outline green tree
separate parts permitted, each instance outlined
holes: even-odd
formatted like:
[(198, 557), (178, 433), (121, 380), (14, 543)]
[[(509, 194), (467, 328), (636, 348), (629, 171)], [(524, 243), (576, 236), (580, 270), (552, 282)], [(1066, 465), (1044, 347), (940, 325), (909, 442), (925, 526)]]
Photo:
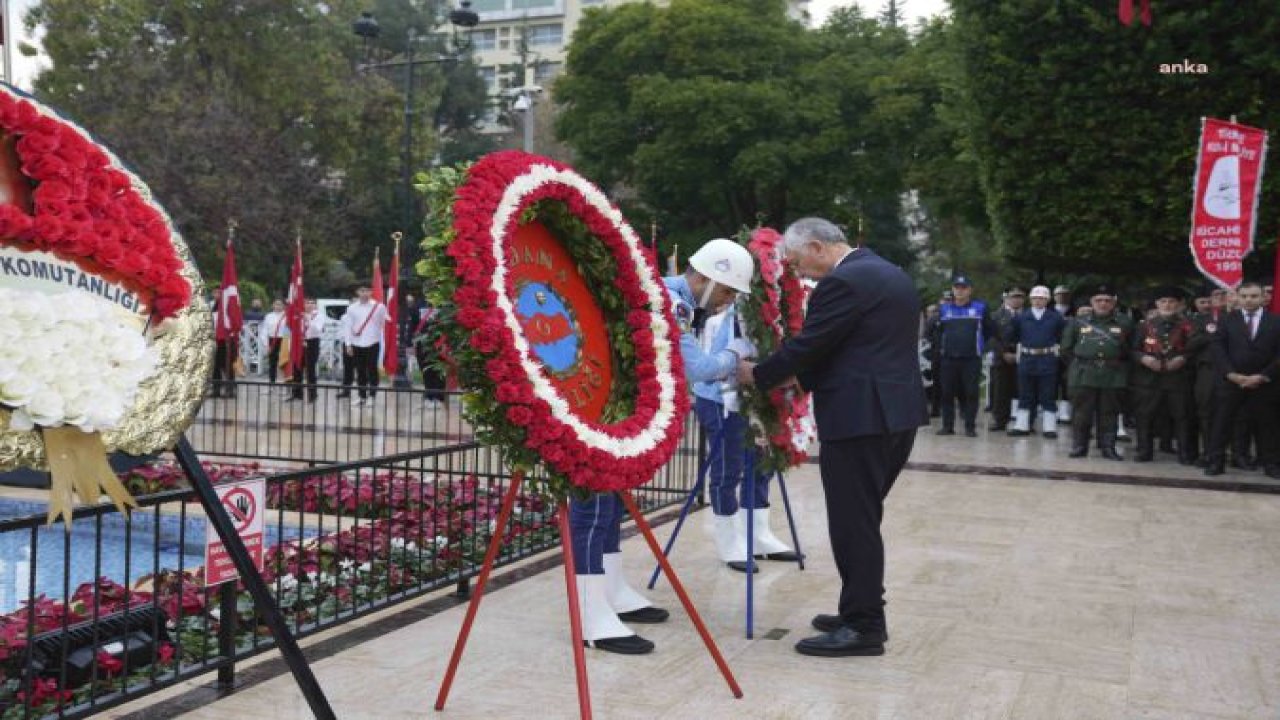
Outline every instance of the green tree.
[[(1241, 123), (1264, 126), (1280, 104), (1280, 20), (1271, 1), (1259, 0), (1209, 4), (1185, 0), (1168, 0), (1158, 5), (1154, 26), (1122, 27), (1110, 5), (1074, 0), (951, 0), (964, 67), (965, 125), (974, 151), (995, 237), (1010, 260), (1026, 267), (1077, 272), (1100, 271), (1146, 275), (1194, 273), (1187, 248), (1192, 184), (1201, 116), (1237, 117)], [(1264, 182), (1258, 238), (1273, 238), (1278, 227), (1276, 214), (1265, 212), (1280, 200), (1280, 182), (1272, 172)], [(1160, 66), (1186, 59), (1209, 66), (1207, 75), (1161, 74)]]
[(903, 265), (912, 261), (900, 215), (905, 169), (903, 159), (911, 129), (902, 123), (914, 102), (884, 80), (911, 44), (904, 28), (889, 27), (854, 10), (839, 10), (822, 30), (812, 32), (787, 19), (783, 2), (768, 0), (726, 0), (714, 3), (675, 0), (666, 8), (636, 3), (588, 13), (576, 33), (554, 96), (561, 109), (557, 130), (573, 151), (579, 169), (626, 199), (633, 196), (648, 211), (637, 214), (656, 223), (687, 252), (699, 242), (762, 221), (777, 227), (804, 214), (822, 214), (844, 224), (853, 236), (861, 223), (870, 245)]
[[(241, 276), (279, 290), (285, 285), (296, 234), (303, 236), (310, 291), (326, 292), (323, 268), (335, 261), (348, 261), (357, 268), (402, 220), (398, 200), (403, 114), (402, 80), (393, 73), (358, 72), (360, 64), (402, 53), (410, 25), (424, 34), (423, 52), (433, 52), (436, 2), (377, 0), (386, 46), (373, 58), (351, 30), (351, 21), (370, 6), (362, 0), (331, 0), (323, 4), (291, 0), (39, 0), (25, 19), (29, 27), (42, 27), (51, 66), (35, 80), (35, 93), (97, 134), (138, 171), (169, 210), (207, 275), (216, 275), (221, 264), (224, 227), (234, 217), (240, 224), (238, 258)], [(415, 163), (423, 162), (435, 145), (434, 110), (446, 85), (439, 65), (423, 72), (415, 104)]]

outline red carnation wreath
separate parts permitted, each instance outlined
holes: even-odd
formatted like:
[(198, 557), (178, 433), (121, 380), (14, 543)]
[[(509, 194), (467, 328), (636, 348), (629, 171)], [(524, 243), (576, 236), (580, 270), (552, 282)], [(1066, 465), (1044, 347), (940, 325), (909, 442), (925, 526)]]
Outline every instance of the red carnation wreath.
[[(739, 242), (744, 242), (759, 264), (760, 271), (753, 279), (751, 293), (740, 300), (745, 332), (761, 357), (771, 354), (787, 339), (799, 334), (803, 325), (807, 290), (794, 270), (783, 257), (781, 235), (771, 228), (759, 228), (739, 236)], [(759, 468), (765, 472), (782, 472), (807, 460), (807, 449), (816, 437), (816, 428), (810, 413), (810, 395), (790, 389), (776, 389), (762, 394), (751, 387), (743, 387), (744, 407), (750, 419), (749, 432), (752, 440), (765, 447)]]
[(429, 257), (419, 268), (431, 278), (434, 304), (451, 308), (436, 326), (448, 342), (461, 385), (469, 390), (464, 406), (481, 439), (502, 449), (513, 466), (548, 470), (550, 491), (559, 494), (578, 488), (593, 491), (627, 490), (649, 481), (678, 447), (689, 405), (679, 349), (679, 335), (666, 289), (638, 236), (601, 191), (564, 164), (515, 150), (488, 155), (464, 172), (447, 168), (426, 177), (424, 187), (437, 211), (432, 221), (439, 233), (423, 243)]
[(45, 251), (82, 266), (88, 271), (123, 285), (140, 296), (149, 299), (154, 322), (176, 315), (190, 301), (191, 285), (179, 275), (183, 265), (170, 240), (170, 227), (159, 211), (136, 191), (128, 175), (117, 168), (111, 157), (72, 124), (43, 114), (32, 103), (9, 92), (0, 92), (0, 133), (17, 138), (13, 146), (22, 172), (35, 186), (15, 187), (18, 202), (0, 203), (0, 237), (13, 240), (18, 247)]

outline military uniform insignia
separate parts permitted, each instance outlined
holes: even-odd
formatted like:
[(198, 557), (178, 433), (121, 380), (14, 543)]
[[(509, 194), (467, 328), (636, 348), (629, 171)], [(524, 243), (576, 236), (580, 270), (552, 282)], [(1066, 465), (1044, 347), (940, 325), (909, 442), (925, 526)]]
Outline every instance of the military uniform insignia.
[(677, 323), (682, 333), (686, 333), (691, 332), (692, 315), (692, 311), (690, 307), (681, 303), (677, 303), (674, 308)]
[(1217, 323), (1208, 323), (1206, 326), (1206, 331), (1209, 333), (1213, 333), (1217, 332)]

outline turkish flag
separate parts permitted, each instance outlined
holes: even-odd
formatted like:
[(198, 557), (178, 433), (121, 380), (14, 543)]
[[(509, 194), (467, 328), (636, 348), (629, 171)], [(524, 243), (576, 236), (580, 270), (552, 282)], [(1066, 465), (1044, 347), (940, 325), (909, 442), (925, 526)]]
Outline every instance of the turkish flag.
[(215, 336), (218, 341), (237, 340), (243, 324), (243, 318), (238, 289), (238, 282), (232, 241), (228, 238), (221, 287), (219, 294), (217, 313), (215, 319)]
[(393, 376), (397, 373), (399, 360), (398, 347), (398, 339), (399, 325), (398, 321), (399, 307), (398, 285), (400, 270), (399, 245), (397, 241), (389, 272), (386, 297), (387, 319), (384, 327), (383, 346), (383, 368), (389, 376)]
[(291, 275), (286, 305), (286, 318), (291, 338), (289, 349), (289, 365), (295, 374), (299, 373), (305, 362), (305, 297), (303, 287), (303, 268), (301, 244), (300, 238), (296, 243), (296, 253)]

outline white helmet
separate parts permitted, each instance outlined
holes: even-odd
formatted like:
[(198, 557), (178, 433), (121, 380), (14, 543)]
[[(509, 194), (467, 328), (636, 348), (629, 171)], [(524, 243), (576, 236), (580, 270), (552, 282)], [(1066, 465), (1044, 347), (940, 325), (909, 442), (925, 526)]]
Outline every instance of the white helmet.
[(1033, 288), (1030, 293), (1030, 298), (1038, 298), (1051, 299), (1050, 289), (1046, 286), (1040, 285)]
[(731, 240), (723, 238), (716, 238), (707, 242), (689, 258), (689, 263), (692, 268), (712, 281), (729, 287), (742, 293), (749, 293), (751, 281), (755, 270), (753, 257), (745, 247)]

